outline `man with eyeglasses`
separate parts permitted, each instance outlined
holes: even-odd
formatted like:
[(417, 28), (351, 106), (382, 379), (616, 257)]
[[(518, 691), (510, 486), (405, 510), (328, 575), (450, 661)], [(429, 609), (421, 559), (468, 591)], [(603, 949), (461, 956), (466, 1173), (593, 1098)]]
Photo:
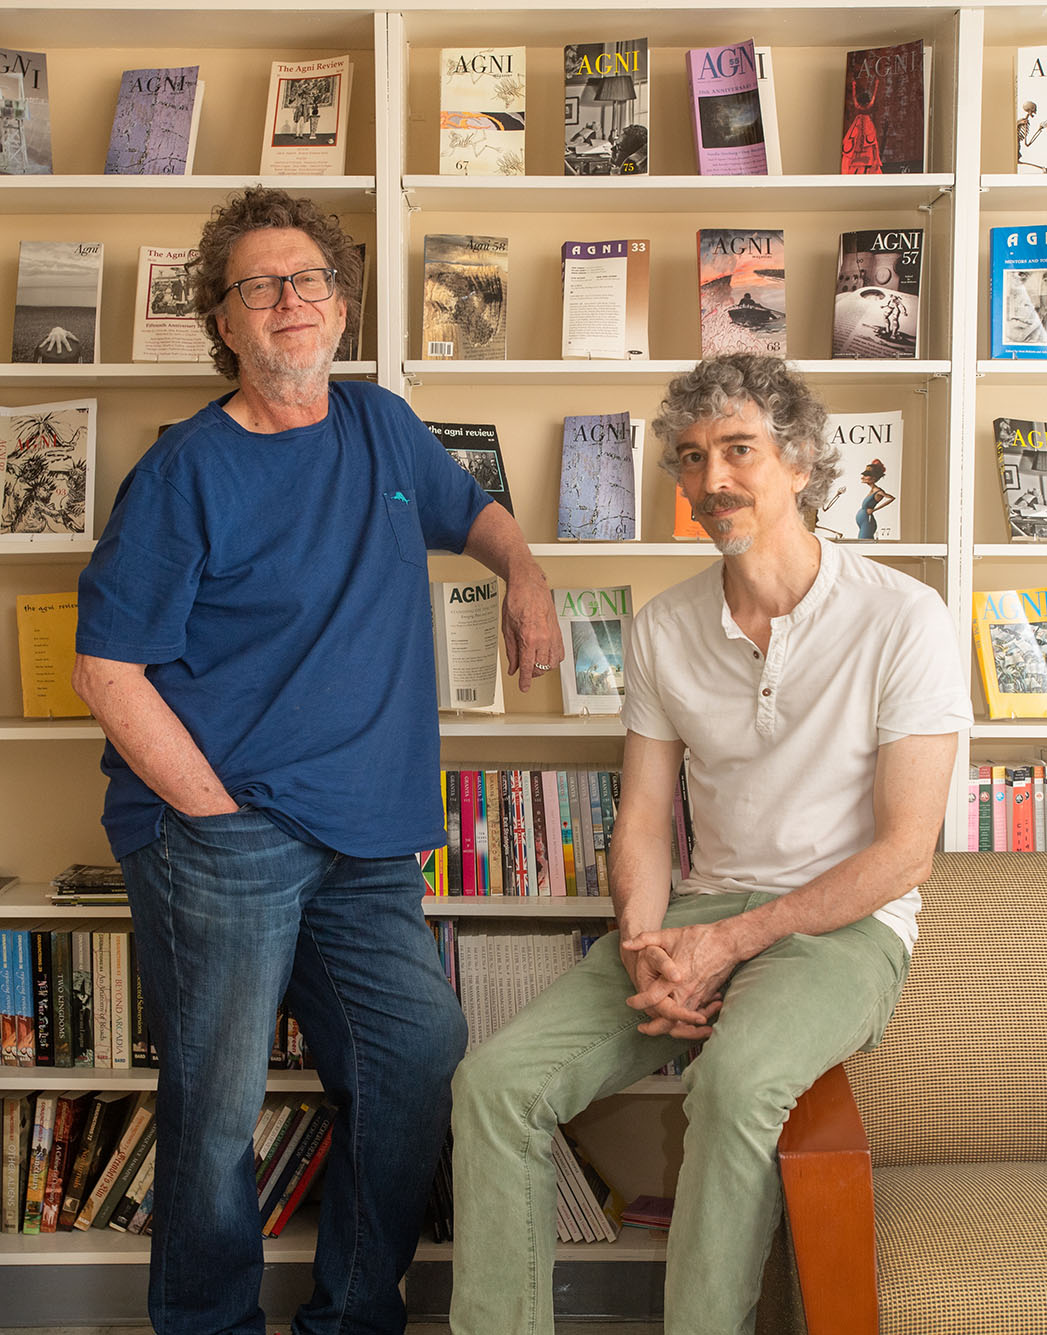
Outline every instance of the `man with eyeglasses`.
[(294, 1318), (295, 1335), (403, 1331), (406, 1317), (397, 1284), (410, 1261), (449, 1113), (449, 1079), (465, 1045), (465, 1026), (419, 906), (424, 888), (414, 851), (444, 842), (426, 549), (464, 550), (507, 581), (502, 618), (509, 664), (523, 689), (563, 657), (551, 596), (514, 519), (480, 490), (398, 397), (368, 382), (328, 382), (345, 326), (355, 333), (359, 312), (348, 307), (359, 257), (339, 226), (311, 202), (258, 186), (235, 198), (207, 222), (191, 272), (194, 305), (211, 338), (214, 363), (237, 387), (163, 435), (128, 475), (81, 584), (75, 684), (108, 735), (102, 766), (110, 779), (103, 821), (127, 885), (150, 1030), (160, 1052), (149, 1313), (159, 1335), (265, 1335), (259, 1293), (263, 1262), (252, 1138), (265, 1089), (276, 1011), (283, 997), (303, 1032), (334, 1115), (313, 1272), (316, 1289)]

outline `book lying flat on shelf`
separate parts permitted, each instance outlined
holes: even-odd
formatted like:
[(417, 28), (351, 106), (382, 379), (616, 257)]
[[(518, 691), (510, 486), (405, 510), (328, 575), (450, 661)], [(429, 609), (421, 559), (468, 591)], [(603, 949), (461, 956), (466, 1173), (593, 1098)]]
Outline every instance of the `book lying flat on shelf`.
[(128, 70), (123, 71), (104, 172), (108, 174), (133, 175), (184, 175), (191, 172), (204, 88), (197, 65), (177, 67)]
[(349, 106), (354, 68), (348, 55), (303, 62), (274, 61), (271, 68), (267, 107), (259, 172), (264, 175), (338, 176), (345, 172)]
[(508, 238), (464, 235), (429, 235), (424, 238), (424, 267), (422, 359), (505, 360), (506, 354), (508, 267)]
[(445, 48), (441, 50), (440, 154), (439, 174), (501, 176), (524, 175), (525, 152), (526, 47), (487, 47), (483, 48)]
[(900, 410), (877, 413), (830, 413), (827, 418), (826, 439), (840, 451), (840, 475), (826, 504), (819, 512), (819, 530), (837, 538), (868, 540), (897, 540), (901, 537), (903, 418)]
[(874, 174), (919, 173), (924, 170), (925, 111), (924, 44), (922, 39), (892, 46), (848, 52), (845, 76), (845, 100), (840, 171), (844, 174)]
[(766, 175), (768, 170), (754, 47), (752, 39), (732, 45), (688, 50), (685, 56), (698, 170), (701, 175)]
[(738, 352), (786, 356), (786, 310), (784, 236), (782, 229), (702, 229), (697, 233), (698, 251), (701, 346), (703, 358)]
[(19, 260), (11, 361), (31, 363), (90, 363), (99, 361), (98, 340), (103, 254), (102, 243), (32, 241), (24, 240), (19, 243)]
[(23, 595), (16, 597), (16, 615), (24, 717), (29, 718), (83, 717), (90, 714), (89, 709), (73, 690), (70, 681), (75, 654), (74, 646), (77, 615), (77, 593)]
[(1002, 495), (1012, 541), (1047, 541), (1047, 422), (1003, 417), (993, 420), (994, 435)]
[(121, 893), (126, 888), (120, 864), (71, 864), (51, 878), (50, 885), (61, 895), (72, 895), (82, 891), (111, 892)]
[(92, 399), (0, 409), (0, 548), (24, 545), (28, 539), (42, 535), (92, 536), (97, 402)]
[(1043, 175), (1047, 170), (1047, 46), (1017, 48), (1015, 57), (1016, 125), (1016, 171), (1020, 174)]
[(52, 159), (46, 54), (6, 48), (0, 52), (0, 175), (51, 174)]
[(198, 253), (192, 248), (141, 246), (139, 252), (132, 358), (134, 362), (179, 362), (210, 361), (210, 340), (196, 317), (191, 298), (186, 263)]
[(630, 586), (554, 589), (553, 596), (565, 648), (565, 657), (560, 666), (564, 714), (620, 714), (624, 693), (624, 666), (632, 620), (632, 600)]
[(636, 538), (636, 489), (631, 422), (627, 411), (609, 414), (572, 416), (564, 418), (557, 539), (580, 541), (628, 541)]
[(884, 229), (842, 233), (840, 241), (837, 284), (834, 306), (832, 356), (847, 358), (916, 358), (919, 354), (919, 305), (924, 232), (922, 228)]
[(990, 229), (990, 354), (992, 358), (1017, 359), (1042, 359), (1047, 357), (1047, 225), (1030, 227), (994, 227)]
[(499, 600), (498, 579), (492, 579), (480, 582), (431, 581), (430, 586), (439, 709), (473, 712), (505, 713), (499, 659)]
[(975, 591), (973, 598), (973, 634), (982, 681), (991, 718), (1047, 718), (1047, 588)]
[(562, 336), (562, 357), (627, 360), (644, 359), (649, 356), (648, 321), (650, 267), (650, 242), (645, 239), (587, 242), (564, 242), (561, 251), (563, 303)]
[(574, 176), (647, 174), (649, 170), (649, 57), (647, 37), (610, 42), (570, 44), (564, 47), (564, 175)]
[(495, 426), (490, 424), (452, 423), (425, 421), (424, 425), (430, 430), (459, 465), (469, 472), (486, 493), (501, 504), (513, 515), (513, 508), (501, 450)]

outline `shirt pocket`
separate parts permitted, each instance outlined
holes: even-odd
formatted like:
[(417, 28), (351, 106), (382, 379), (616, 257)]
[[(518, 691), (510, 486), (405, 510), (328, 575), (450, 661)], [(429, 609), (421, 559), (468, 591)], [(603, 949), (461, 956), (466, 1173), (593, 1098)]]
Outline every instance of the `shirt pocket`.
[(403, 561), (423, 568), (427, 568), (427, 550), (418, 515), (417, 507), (413, 491), (396, 490), (391, 492), (383, 492), (383, 500), (400, 556)]

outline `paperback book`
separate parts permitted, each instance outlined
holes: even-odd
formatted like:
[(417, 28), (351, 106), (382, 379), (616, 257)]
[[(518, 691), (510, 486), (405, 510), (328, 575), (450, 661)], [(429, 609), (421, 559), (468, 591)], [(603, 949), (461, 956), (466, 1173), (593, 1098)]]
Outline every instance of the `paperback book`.
[(494, 713), (505, 713), (499, 659), (499, 598), (498, 579), (492, 578), (481, 582), (430, 582), (430, 590), (439, 709), (447, 710)]
[(650, 243), (646, 240), (613, 240), (594, 242), (565, 242), (561, 250), (563, 299), (562, 354), (564, 358), (581, 358), (631, 360), (649, 358), (648, 319), (650, 263)]
[(1047, 170), (1047, 46), (1017, 48), (1015, 62), (1016, 117), (1016, 171), (1020, 174), (1043, 175)]
[(994, 419), (994, 436), (1002, 496), (1012, 541), (1047, 541), (1047, 422), (1005, 417)]
[(679, 484), (675, 485), (674, 526), (672, 535), (674, 540), (682, 541), (709, 540), (709, 536), (699, 521), (692, 517), (692, 506)]
[(505, 360), (506, 353), (508, 266), (508, 238), (464, 235), (429, 235), (424, 238), (424, 267), (422, 359)]
[(1047, 357), (1047, 226), (1028, 227), (995, 227), (990, 229), (990, 354), (992, 358), (1016, 359), (1041, 359)]
[(133, 175), (184, 175), (191, 172), (204, 88), (197, 65), (180, 67), (127, 70), (123, 72), (104, 171), (108, 174)]
[(564, 174), (569, 176), (632, 175), (649, 173), (649, 57), (647, 37), (613, 42), (571, 44), (564, 47)]
[(495, 426), (491, 424), (449, 423), (425, 421), (424, 425), (430, 430), (459, 465), (469, 472), (484, 491), (513, 514), (512, 502), (501, 450)]
[(784, 236), (782, 229), (702, 229), (697, 234), (702, 358), (740, 352), (786, 356), (786, 310)]
[(260, 174), (280, 176), (335, 176), (345, 174), (349, 107), (354, 68), (348, 55), (305, 62), (278, 61), (272, 62), (260, 165)]
[(975, 591), (973, 598), (973, 635), (990, 718), (1047, 718), (1047, 588)]
[(446, 48), (441, 51), (440, 153), (439, 174), (503, 176), (524, 175), (525, 146), (526, 47), (489, 47), (485, 48)]
[(774, 79), (772, 51), (770, 47), (754, 46), (756, 64), (757, 84), (761, 118), (763, 126), (767, 169), (767, 174), (777, 176), (783, 173)]
[(53, 171), (46, 54), (6, 48), (0, 51), (0, 175), (49, 174)]
[(818, 529), (837, 539), (878, 540), (898, 540), (901, 536), (901, 479), (903, 436), (903, 419), (900, 410), (877, 413), (829, 413), (826, 426), (826, 438), (839, 450), (841, 471), (834, 491), (818, 514)]
[(632, 431), (628, 411), (610, 414), (570, 416), (564, 419), (557, 537), (562, 540), (611, 542), (634, 540), (636, 536), (636, 481), (633, 460)]
[(103, 255), (102, 243), (34, 241), (24, 240), (20, 243), (12, 345), (12, 361), (30, 363), (91, 363), (99, 361), (98, 341)]
[(210, 340), (197, 320), (192, 304), (186, 264), (196, 253), (195, 249), (141, 246), (139, 252), (132, 359), (136, 362), (178, 362), (209, 361)]
[(92, 399), (0, 408), (0, 548), (26, 545), (29, 540), (45, 534), (92, 538), (97, 402)]
[(16, 597), (16, 616), (24, 718), (87, 717), (90, 711), (73, 690), (70, 681), (75, 654), (75, 636), (77, 613), (77, 597), (75, 593), (20, 595)]
[(924, 170), (925, 113), (924, 46), (922, 39), (892, 46), (847, 52), (845, 78), (845, 99), (840, 171), (844, 174), (876, 174), (919, 173)]
[(605, 715), (620, 713), (624, 694), (624, 666), (632, 620), (632, 599), (630, 586), (554, 589), (553, 596), (565, 648), (565, 657), (560, 666), (564, 715), (600, 714)]
[(754, 42), (749, 40), (732, 45), (688, 50), (685, 56), (698, 170), (701, 175), (767, 175), (768, 169)]
[(336, 353), (336, 360), (357, 361), (363, 358), (363, 325), (370, 274), (370, 255), (365, 242), (350, 243), (350, 248), (356, 253), (359, 262), (349, 283), (346, 297), (348, 313), (347, 323)]
[(844, 358), (916, 358), (919, 350), (919, 306), (924, 232), (921, 228), (858, 231), (841, 234), (834, 310), (832, 356)]

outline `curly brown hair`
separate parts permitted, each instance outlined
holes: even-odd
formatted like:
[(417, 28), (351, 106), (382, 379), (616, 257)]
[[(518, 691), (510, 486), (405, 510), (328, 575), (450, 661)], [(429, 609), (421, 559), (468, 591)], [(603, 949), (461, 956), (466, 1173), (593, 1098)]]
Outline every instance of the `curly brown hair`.
[(263, 228), (292, 228), (304, 232), (321, 250), (328, 266), (337, 270), (336, 291), (347, 303), (347, 321), (338, 352), (357, 337), (360, 317), (359, 303), (361, 256), (354, 242), (342, 229), (336, 215), (324, 213), (312, 199), (292, 197), (288, 192), (258, 185), (231, 197), (225, 206), (215, 206), (202, 232), (197, 255), (187, 263), (194, 309), (211, 341), (210, 355), (221, 374), (233, 381), (239, 378), (238, 356), (225, 344), (219, 332), (216, 315), (228, 285), (227, 266), (234, 244), (247, 233)]

